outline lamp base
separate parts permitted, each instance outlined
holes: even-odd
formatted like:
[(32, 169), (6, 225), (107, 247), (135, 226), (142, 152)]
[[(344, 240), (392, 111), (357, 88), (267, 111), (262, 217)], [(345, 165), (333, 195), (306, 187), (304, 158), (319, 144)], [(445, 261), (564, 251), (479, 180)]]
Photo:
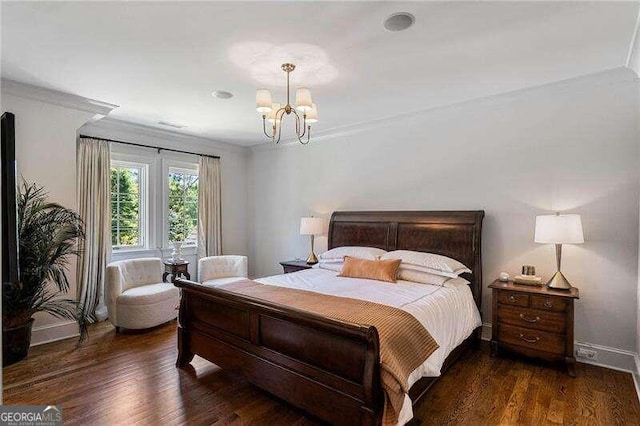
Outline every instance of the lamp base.
[(311, 265), (319, 263), (318, 262), (318, 260), (314, 252), (312, 251), (308, 258), (307, 257), (306, 263)]
[(572, 287), (568, 281), (560, 271), (557, 271), (547, 284), (547, 287), (557, 290), (562, 290), (569, 291)]

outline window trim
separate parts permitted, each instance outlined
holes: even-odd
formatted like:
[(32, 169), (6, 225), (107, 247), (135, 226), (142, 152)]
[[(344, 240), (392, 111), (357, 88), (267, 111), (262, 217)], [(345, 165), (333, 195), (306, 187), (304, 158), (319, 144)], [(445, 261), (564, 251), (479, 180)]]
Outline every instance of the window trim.
[[(111, 163), (121, 162), (147, 165), (146, 204), (146, 247), (132, 247), (122, 246), (118, 248), (114, 247), (111, 259), (116, 260), (132, 258), (143, 256), (158, 256), (162, 257), (169, 256), (173, 247), (168, 240), (168, 171), (170, 167), (185, 170), (199, 175), (199, 162), (197, 157), (166, 152), (149, 151), (148, 153), (127, 146), (113, 145), (111, 153)], [(183, 246), (183, 253), (188, 256), (197, 254), (197, 245)]]

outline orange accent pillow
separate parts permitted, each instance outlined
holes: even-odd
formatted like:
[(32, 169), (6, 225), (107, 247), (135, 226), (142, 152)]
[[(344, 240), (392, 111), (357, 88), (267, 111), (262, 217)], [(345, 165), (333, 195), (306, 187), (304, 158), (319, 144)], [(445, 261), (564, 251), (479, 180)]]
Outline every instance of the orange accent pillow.
[(369, 279), (382, 281), (396, 283), (397, 272), (402, 261), (401, 259), (383, 260), (368, 260), (345, 256), (344, 259), (344, 264), (342, 269), (338, 276), (342, 277), (359, 278)]

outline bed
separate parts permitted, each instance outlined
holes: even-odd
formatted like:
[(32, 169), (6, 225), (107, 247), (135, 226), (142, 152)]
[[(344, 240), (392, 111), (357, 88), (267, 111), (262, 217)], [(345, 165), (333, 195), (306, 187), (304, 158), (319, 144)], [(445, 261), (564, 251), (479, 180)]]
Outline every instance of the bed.
[[(378, 333), (375, 327), (342, 322), (285, 306), (176, 278), (174, 283), (182, 289), (179, 317), (177, 367), (185, 367), (196, 354), (226, 369), (240, 374), (256, 385), (319, 418), (334, 424), (378, 425), (382, 423), (383, 400)], [(400, 249), (435, 253), (456, 259), (468, 266), (473, 273), (463, 276), (469, 281), (468, 290), (476, 307), (480, 310), (482, 281), (481, 238), (483, 211), (408, 211), (404, 212), (334, 212), (329, 225), (328, 248), (347, 246), (377, 247), (388, 251)], [(447, 348), (446, 357), (425, 367), (421, 378), (415, 380), (408, 393), (409, 406), (417, 404), (437, 378), (438, 373), (443, 372), (481, 337), (478, 326), (472, 333), (454, 348)], [(288, 275), (298, 276), (295, 280), (301, 287), (331, 277), (324, 271), (315, 269)], [(294, 277), (278, 276), (257, 280), (269, 285), (283, 285)]]

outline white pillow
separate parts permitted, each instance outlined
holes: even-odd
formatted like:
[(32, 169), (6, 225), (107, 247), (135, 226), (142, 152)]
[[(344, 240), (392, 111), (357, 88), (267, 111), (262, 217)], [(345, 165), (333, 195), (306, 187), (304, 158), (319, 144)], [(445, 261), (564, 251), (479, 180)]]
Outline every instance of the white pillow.
[(467, 280), (461, 277), (457, 277), (446, 281), (444, 285), (442, 286), (449, 288), (457, 288), (461, 286), (465, 286), (470, 284), (471, 283)]
[(418, 283), (442, 286), (448, 281), (452, 279), (452, 278), (427, 272), (411, 269), (400, 267), (398, 274), (398, 279), (411, 282)]
[(381, 256), (381, 260), (394, 259), (402, 259), (401, 267), (444, 276), (455, 278), (464, 273), (471, 273), (471, 271), (462, 263), (448, 257), (431, 253), (420, 252), (404, 250), (395, 250), (397, 251), (388, 252)]
[(401, 266), (404, 269), (411, 270), (424, 273), (428, 273), (444, 277), (451, 278), (456, 278), (462, 273), (466, 271), (463, 271), (458, 273), (452, 272), (446, 272), (436, 269), (407, 264), (402, 263)]
[(321, 260), (318, 264), (318, 268), (337, 272), (341, 272), (342, 268), (343, 268), (344, 262), (324, 262), (324, 264)]
[(372, 260), (377, 260), (387, 252), (381, 249), (372, 247), (348, 246), (343, 246), (332, 249), (325, 252), (320, 255), (320, 262), (327, 263), (332, 260), (342, 262), (344, 261), (344, 257), (348, 256), (361, 259)]
[(319, 260), (319, 264), (329, 264), (344, 263), (344, 258), (328, 259), (324, 259), (320, 258)]

